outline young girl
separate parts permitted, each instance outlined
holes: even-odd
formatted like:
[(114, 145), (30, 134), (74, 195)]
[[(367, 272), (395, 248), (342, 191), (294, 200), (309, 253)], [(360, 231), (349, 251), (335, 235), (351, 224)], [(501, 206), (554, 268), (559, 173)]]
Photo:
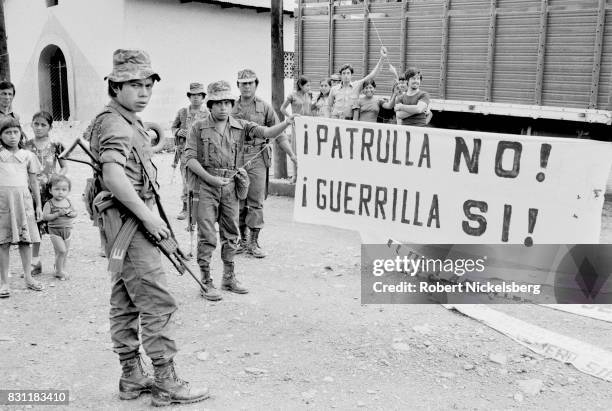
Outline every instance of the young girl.
[(320, 82), (320, 90), (319, 94), (313, 104), (312, 116), (320, 117), (329, 117), (328, 104), (329, 94), (332, 86), (332, 82), (330, 78), (326, 78)]
[[(60, 168), (58, 172), (64, 176), (67, 172), (67, 162), (58, 158), (60, 154), (64, 151), (64, 147), (61, 143), (53, 141), (49, 137), (49, 133), (52, 127), (53, 119), (51, 114), (45, 111), (41, 111), (33, 115), (32, 122), (32, 127), (34, 134), (34, 139), (27, 142), (25, 148), (35, 154), (42, 166), (42, 170), (38, 177), (40, 190), (41, 204), (45, 204), (51, 197), (48, 185), (49, 180), (52, 174), (56, 173), (58, 164)], [(40, 241), (33, 244), (32, 255), (32, 268), (31, 275), (37, 275), (42, 273), (42, 265), (39, 258), (40, 246)], [(48, 233), (46, 221), (42, 220), (38, 222), (38, 226), (40, 237)]]
[(67, 197), (71, 189), (71, 182), (65, 175), (57, 174), (51, 176), (49, 183), (49, 188), (52, 198), (45, 203), (43, 210), (43, 220), (48, 222), (48, 230), (55, 253), (55, 277), (62, 281), (69, 279), (64, 269), (67, 255), (69, 250), (71, 234), (74, 219), (78, 215)]
[(312, 105), (313, 107), (312, 95), (310, 91), (310, 82), (306, 77), (300, 76), (296, 84), (296, 91), (288, 96), (280, 108), (281, 113), (285, 116), (289, 116), (289, 114), (286, 110), (291, 103), (292, 113), (297, 114), (304, 116), (312, 116)]
[[(310, 83), (307, 77), (300, 76), (296, 83), (296, 91), (289, 95), (281, 106), (280, 110), (283, 115), (287, 117), (289, 114), (286, 109), (291, 103), (291, 110), (294, 115), (312, 116), (313, 100), (310, 90)], [(292, 127), (292, 136), (291, 140), (293, 153), (296, 153), (296, 144), (295, 131)], [(293, 163), (293, 174), (292, 181), (295, 181), (297, 174), (297, 165), (295, 161)]]
[(377, 122), (377, 121), (381, 107), (386, 101), (374, 96), (376, 88), (376, 84), (374, 80), (366, 80), (363, 85), (363, 94), (355, 103), (353, 107), (353, 120), (356, 120), (370, 122)]
[[(29, 151), (22, 149), (23, 143), (21, 138), (22, 132), (19, 122), (13, 118), (0, 119), (0, 269), (0, 298), (9, 297), (10, 293), (8, 281), (9, 258), (10, 244), (18, 244), (27, 288), (37, 291), (43, 290), (43, 286), (31, 277), (31, 251), (30, 244), (40, 240), (36, 222), (42, 214), (40, 204), (40, 194), (36, 175), (40, 172), (41, 167), (36, 157)], [(33, 207), (32, 194), (34, 198), (34, 209)]]

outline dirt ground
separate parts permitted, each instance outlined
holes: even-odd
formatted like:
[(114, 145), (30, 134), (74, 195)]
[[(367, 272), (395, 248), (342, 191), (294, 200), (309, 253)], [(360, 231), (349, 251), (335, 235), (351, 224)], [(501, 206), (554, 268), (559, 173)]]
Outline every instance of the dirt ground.
[[(179, 407), (183, 410), (296, 410), (307, 409), (436, 410), (441, 409), (490, 410), (495, 409), (612, 410), (611, 384), (581, 373), (571, 366), (543, 358), (480, 323), (437, 305), (360, 305), (360, 239), (358, 233), (318, 226), (298, 224), (292, 221), (292, 199), (271, 196), (265, 204), (266, 225), (261, 240), (270, 257), (260, 260), (239, 256), (236, 265), (240, 280), (252, 291), (246, 296), (223, 293), (224, 300), (215, 304), (201, 299), (196, 284), (188, 277), (177, 277), (166, 263), (169, 286), (180, 306), (174, 321), (180, 351), (176, 359), (179, 375), (195, 385), (208, 384), (213, 398), (201, 403)], [(0, 301), (0, 389), (70, 389), (70, 406), (56, 408), (110, 410), (137, 410), (150, 408), (149, 394), (128, 402), (118, 400), (119, 362), (111, 347), (108, 325), (109, 282), (105, 260), (99, 256), (98, 232), (90, 224), (79, 197), (89, 172), (86, 166), (72, 163), (69, 175), (74, 179), (72, 197), (79, 210), (68, 269), (72, 279), (59, 283), (51, 273), (53, 253), (48, 237), (43, 240), (42, 252), (44, 293), (27, 291), (20, 276), (18, 251), (11, 251), (12, 297)], [(612, 350), (612, 324), (529, 305), (493, 307), (548, 329)], [(170, 154), (157, 155), (164, 202), (180, 240), (187, 249), (190, 241), (184, 224), (174, 218), (179, 209), (179, 178), (171, 185)], [(521, 380), (542, 380), (542, 392), (530, 396), (518, 387)], [(612, 242), (612, 207), (605, 205), (603, 241)], [(216, 283), (221, 279), (221, 266), (218, 251), (213, 264)], [(0, 409), (53, 409), (46, 407), (5, 407)], [(490, 361), (490, 356), (505, 358), (501, 363)]]

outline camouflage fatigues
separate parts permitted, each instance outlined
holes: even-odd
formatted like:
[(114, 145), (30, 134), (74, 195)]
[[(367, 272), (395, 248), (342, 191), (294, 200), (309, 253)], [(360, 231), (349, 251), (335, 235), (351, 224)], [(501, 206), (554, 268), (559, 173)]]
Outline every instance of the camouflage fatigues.
[[(206, 119), (196, 122), (191, 128), (184, 152), (184, 161), (187, 162), (192, 159), (197, 159), (209, 174), (222, 177), (229, 177), (235, 174), (236, 163), (240, 163), (244, 147), (248, 140), (262, 139), (264, 128), (255, 123), (236, 119), (230, 116), (225, 129), (222, 134), (216, 131), (214, 119), (209, 115)], [(213, 251), (217, 246), (216, 231), (213, 223), (218, 222), (221, 242), (221, 257), (225, 265), (233, 263), (235, 253), (238, 247), (239, 236), (238, 223), (239, 201), (237, 197), (234, 180), (222, 187), (214, 187), (199, 179), (199, 200), (197, 214), (198, 236), (198, 245), (197, 260), (202, 271), (208, 272)], [(198, 139), (200, 143), (200, 153), (198, 153)]]
[[(191, 110), (190, 107), (181, 108), (178, 112), (171, 126), (172, 132), (175, 137), (176, 153), (178, 159), (180, 159), (184, 150), (186, 139), (185, 137), (181, 137), (177, 135), (178, 131), (183, 130), (189, 131), (192, 125), (197, 121), (206, 118), (209, 113), (208, 109), (204, 105), (198, 110)], [(187, 182), (186, 169), (186, 163), (181, 160), (180, 163), (180, 170), (183, 186), (181, 198), (182, 202), (187, 202), (189, 189)]]
[[(245, 143), (244, 152), (244, 162), (253, 161), (245, 167), (248, 174), (250, 182), (247, 199), (241, 202), (240, 211), (240, 227), (248, 227), (251, 229), (260, 229), (264, 226), (263, 209), (263, 205), (265, 197), (267, 168), (271, 165), (271, 161), (272, 155), (270, 146), (260, 154), (259, 152), (266, 143), (266, 139), (262, 138), (255, 138)], [(241, 97), (237, 100), (232, 112), (232, 116), (236, 118), (254, 122), (263, 126), (270, 127), (280, 123), (273, 107), (256, 96), (252, 104), (245, 106), (241, 106)], [(286, 135), (282, 135), (276, 139), (277, 144), (282, 139), (286, 139)]]

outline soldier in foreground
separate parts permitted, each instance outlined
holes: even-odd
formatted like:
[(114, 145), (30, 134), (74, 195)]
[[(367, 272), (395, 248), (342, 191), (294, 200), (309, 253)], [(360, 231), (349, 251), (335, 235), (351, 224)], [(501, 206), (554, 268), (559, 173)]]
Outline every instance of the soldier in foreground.
[[(196, 389), (177, 377), (173, 359), (178, 349), (171, 332), (171, 318), (178, 306), (167, 289), (165, 275), (162, 268), (160, 251), (145, 235), (144, 230), (159, 241), (170, 236), (168, 225), (152, 209), (155, 203), (154, 192), (157, 188), (157, 171), (151, 160), (151, 145), (137, 112), (144, 110), (150, 100), (154, 83), (161, 78), (152, 68), (148, 54), (141, 50), (120, 50), (113, 53), (113, 70), (107, 77), (110, 102), (91, 124), (91, 150), (101, 166), (102, 174), (97, 176), (104, 189), (96, 198), (114, 196), (114, 206), (102, 213), (102, 226), (107, 238), (106, 250), (108, 255), (127, 214), (134, 215), (142, 224), (133, 236), (125, 252), (122, 269), (112, 273), (110, 303), (110, 330), (115, 352), (119, 357), (123, 372), (119, 384), (120, 399), (134, 399), (144, 392), (152, 392), (152, 404), (158, 406), (174, 403), (190, 403), (209, 398), (208, 388)], [(139, 322), (142, 333), (142, 344), (154, 367), (154, 379), (144, 370), (139, 354)]]
[(181, 198), (182, 202), (182, 209), (176, 219), (183, 220), (187, 217), (188, 207), (188, 191), (189, 191), (186, 173), (186, 167), (184, 162), (180, 161), (190, 127), (196, 121), (205, 118), (208, 114), (208, 110), (203, 104), (206, 95), (203, 84), (195, 82), (190, 84), (189, 90), (186, 94), (190, 102), (190, 106), (181, 108), (178, 112), (175, 119), (172, 124), (171, 129), (172, 133), (175, 138), (175, 155), (172, 166), (175, 169), (180, 162), (180, 171), (183, 185)]
[[(224, 266), (221, 288), (226, 291), (242, 294), (248, 293), (247, 289), (241, 286), (235, 277), (234, 260), (240, 237), (238, 224), (239, 212), (239, 201), (238, 194), (245, 186), (247, 171), (241, 167), (244, 147), (256, 140), (263, 141), (279, 134), (292, 123), (293, 116), (288, 116), (286, 120), (271, 127), (263, 127), (251, 121), (237, 119), (230, 115), (235, 104), (235, 98), (232, 94), (230, 85), (225, 81), (217, 81), (209, 85), (206, 103), (210, 113), (208, 117), (195, 123), (190, 130), (185, 149), (184, 160), (189, 168), (199, 179), (199, 200), (197, 214), (198, 238), (198, 247), (197, 258), (206, 291), (202, 290), (202, 295), (205, 299), (216, 301), (222, 298), (214, 286), (211, 276), (210, 263), (217, 241), (214, 224), (218, 221), (221, 244), (221, 256)], [(247, 196), (244, 191), (242, 197)]]
[[(269, 169), (272, 158), (272, 151), (270, 146), (262, 151), (263, 147), (268, 143), (267, 139), (254, 138), (246, 142), (244, 150), (244, 160), (250, 164), (246, 167), (250, 183), (246, 200), (241, 202), (239, 226), (241, 238), (239, 253), (244, 251), (256, 258), (264, 258), (266, 254), (259, 244), (259, 234), (264, 225), (263, 210), (269, 176)], [(248, 68), (239, 72), (237, 78), (237, 84), (241, 95), (233, 107), (232, 116), (236, 118), (251, 121), (263, 126), (270, 127), (279, 123), (278, 118), (271, 105), (265, 102), (255, 95), (259, 84), (259, 80), (254, 72)], [(276, 141), (284, 152), (288, 155), (293, 162), (297, 163), (297, 158), (292, 149), (286, 135), (278, 137)], [(271, 135), (267, 138), (276, 137), (276, 135)], [(247, 230), (249, 235), (247, 240)]]

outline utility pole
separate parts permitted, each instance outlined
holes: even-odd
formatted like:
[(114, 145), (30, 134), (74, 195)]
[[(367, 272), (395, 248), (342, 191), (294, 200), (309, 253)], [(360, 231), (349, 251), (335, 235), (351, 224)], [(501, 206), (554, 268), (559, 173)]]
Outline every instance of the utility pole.
[[(271, 80), (272, 84), (272, 105), (274, 109), (279, 115), (280, 119), (284, 121), (284, 116), (280, 112), (280, 108), (284, 100), (284, 55), (283, 32), (283, 0), (271, 0), (271, 54), (272, 76)], [(287, 162), (286, 155), (279, 146), (278, 144), (274, 144), (274, 178), (287, 178)]]
[(10, 72), (8, 50), (7, 43), (7, 39), (5, 27), (4, 6), (4, 0), (0, 0), (0, 80), (10, 80)]

